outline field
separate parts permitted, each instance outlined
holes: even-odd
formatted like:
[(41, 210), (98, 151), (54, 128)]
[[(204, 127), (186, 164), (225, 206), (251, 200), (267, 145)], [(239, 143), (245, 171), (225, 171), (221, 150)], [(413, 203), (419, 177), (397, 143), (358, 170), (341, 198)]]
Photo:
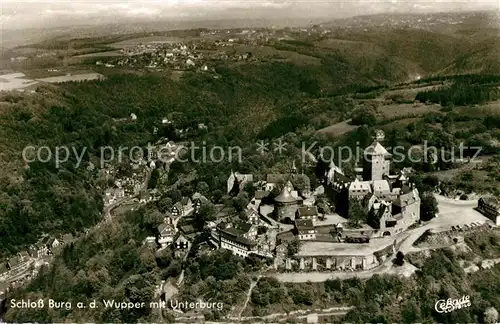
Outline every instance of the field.
[[(27, 76), (23, 73), (14, 73), (10, 74), (0, 75), (0, 91), (6, 91), (23, 89), (29, 87), (36, 85), (40, 82), (53, 83), (58, 83), (76, 81), (81, 81), (94, 80), (99, 79), (103, 77), (102, 75), (95, 72), (74, 74), (60, 75), (61, 73), (60, 71), (54, 73), (60, 74), (59, 75), (40, 78), (33, 78), (33, 74), (31, 77)], [(38, 74), (41, 74), (41, 71), (38, 71)]]
[(184, 39), (176, 37), (166, 36), (150, 36), (148, 37), (143, 37), (130, 39), (111, 44), (108, 46), (115, 48), (129, 48), (137, 46), (143, 44), (143, 45), (152, 44), (161, 44), (163, 43), (168, 44), (180, 42), (184, 41)]
[(279, 50), (272, 47), (266, 46), (253, 46), (237, 45), (233, 47), (237, 53), (244, 53), (249, 52), (256, 56), (260, 58), (268, 59), (285, 60), (292, 62), (297, 65), (314, 65), (318, 66), (321, 64), (321, 60), (315, 57), (302, 54), (292, 51)]
[(59, 83), (77, 81), (77, 82), (82, 81), (97, 80), (102, 78), (103, 77), (101, 74), (95, 73), (84, 73), (86, 74), (68, 75), (51, 77), (39, 79), (37, 79), (38, 81), (50, 83)]
[(76, 58), (92, 58), (105, 57), (109, 57), (122, 56), (123, 54), (117, 51), (107, 51), (105, 52), (99, 52), (86, 54), (74, 56)]
[(390, 105), (383, 106), (379, 108), (380, 113), (387, 119), (398, 117), (409, 116), (422, 115), (431, 112), (438, 112), (440, 108), (440, 105), (408, 104), (396, 104)]
[(335, 137), (343, 135), (358, 128), (360, 126), (351, 125), (349, 124), (351, 120), (346, 120), (319, 130), (317, 132), (318, 134), (322, 134), (331, 136)]
[(26, 78), (26, 76), (22, 73), (12, 73), (14, 74), (10, 74), (0, 75), (0, 91), (6, 91), (18, 89), (22, 89), (32, 85), (36, 84), (37, 82), (31, 79)]

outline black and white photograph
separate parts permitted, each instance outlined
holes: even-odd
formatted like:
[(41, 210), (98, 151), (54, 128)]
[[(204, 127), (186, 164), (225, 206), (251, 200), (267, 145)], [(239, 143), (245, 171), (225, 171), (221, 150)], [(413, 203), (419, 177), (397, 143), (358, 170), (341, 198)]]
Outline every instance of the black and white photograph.
[(81, 0), (0, 0), (0, 323), (333, 323), (337, 324), (398, 323), (500, 324), (500, 4), (497, 0)]

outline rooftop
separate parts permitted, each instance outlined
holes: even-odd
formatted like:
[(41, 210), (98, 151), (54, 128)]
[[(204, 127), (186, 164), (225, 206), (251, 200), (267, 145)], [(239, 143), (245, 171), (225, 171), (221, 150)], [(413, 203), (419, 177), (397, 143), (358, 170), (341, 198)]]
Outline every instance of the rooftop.
[(318, 214), (318, 210), (316, 206), (306, 206), (302, 207), (299, 207), (298, 209), (298, 213), (299, 217), (312, 216), (314, 216)]
[(308, 219), (306, 220), (295, 220), (295, 224), (296, 228), (300, 231), (305, 230), (313, 230), (314, 228), (314, 226), (312, 220)]
[(375, 141), (369, 146), (365, 149), (365, 154), (370, 155), (381, 155), (389, 157), (392, 155), (377, 141)]
[(297, 200), (286, 187), (284, 187), (281, 192), (275, 199), (276, 202), (285, 203), (291, 203), (296, 201)]

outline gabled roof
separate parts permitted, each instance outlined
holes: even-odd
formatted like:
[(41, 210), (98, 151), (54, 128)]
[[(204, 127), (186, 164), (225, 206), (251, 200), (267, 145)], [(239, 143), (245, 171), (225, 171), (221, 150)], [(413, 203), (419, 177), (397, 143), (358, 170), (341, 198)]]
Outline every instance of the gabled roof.
[(357, 179), (354, 180), (354, 181), (350, 183), (349, 187), (349, 191), (355, 190), (359, 190), (371, 192), (371, 186), (369, 181), (360, 181)]
[(373, 183), (373, 190), (376, 192), (391, 192), (389, 182), (386, 180), (374, 180)]
[(299, 232), (302, 231), (314, 230), (314, 226), (312, 220), (308, 219), (304, 220), (295, 220), (295, 225), (297, 229)]
[(330, 175), (331, 174), (333, 175), (334, 172), (341, 173), (339, 174), (344, 174), (342, 170), (343, 169), (339, 169), (341, 168), (337, 166), (336, 165), (333, 161), (333, 160), (330, 162), (328, 174)]
[(500, 208), (500, 204), (498, 200), (494, 197), (490, 196), (486, 196), (488, 197), (484, 197), (480, 198), (484, 203), (488, 205), (493, 207), (494, 208), (498, 209)]
[(174, 232), (174, 228), (170, 225), (165, 223), (163, 223), (158, 226), (158, 230), (160, 234), (170, 234)]
[(250, 240), (249, 240), (242, 236), (242, 231), (237, 229), (233, 227), (223, 228), (224, 227), (219, 227), (220, 234), (225, 238), (231, 240), (248, 247), (256, 245), (256, 243)]
[(328, 177), (329, 184), (330, 183), (343, 184), (347, 184), (351, 182), (351, 179), (340, 172), (334, 171), (333, 174), (329, 174)]
[(21, 262), (20, 257), (16, 256), (13, 257), (8, 260), (8, 266), (12, 268), (13, 267), (17, 265)]
[(375, 141), (369, 146), (365, 149), (365, 154), (370, 155), (376, 155), (391, 156), (391, 154), (377, 141)]
[(298, 216), (301, 217), (314, 216), (318, 215), (318, 210), (316, 206), (302, 206), (304, 207), (299, 207), (297, 211), (298, 212)]
[(261, 200), (262, 199), (268, 196), (269, 196), (270, 192), (269, 191), (259, 190), (255, 192), (255, 199)]
[(195, 193), (194, 193), (192, 197), (192, 201), (198, 201), (196, 200), (202, 201), (200, 202), (204, 204), (209, 202), (209, 200), (203, 195), (197, 192)]
[(251, 174), (241, 174), (237, 172), (235, 173), (234, 174), (235, 178), (239, 180), (237, 181), (244, 182), (253, 182), (253, 175)]
[(182, 234), (176, 239), (175, 243), (189, 243), (189, 242)]
[(5, 273), (9, 271), (7, 267), (6, 263), (2, 262), (1, 264), (0, 262), (0, 275)]
[(191, 199), (188, 197), (183, 197), (180, 202), (181, 204), (185, 206), (190, 204), (191, 203)]
[(248, 223), (242, 222), (238, 222), (233, 225), (235, 229), (236, 229), (242, 232), (242, 234), (245, 234), (249, 232), (253, 225)]
[(182, 210), (183, 208), (183, 206), (181, 202), (180, 201), (176, 203), (175, 203), (172, 208), (176, 208), (178, 210)]

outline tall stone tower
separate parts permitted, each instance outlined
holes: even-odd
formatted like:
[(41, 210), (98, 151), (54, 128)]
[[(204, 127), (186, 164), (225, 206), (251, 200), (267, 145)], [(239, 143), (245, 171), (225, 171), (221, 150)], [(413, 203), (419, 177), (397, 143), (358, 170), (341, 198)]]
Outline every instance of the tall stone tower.
[(380, 143), (384, 138), (384, 133), (381, 131), (377, 131), (375, 141), (369, 146), (364, 150), (363, 163), (363, 180), (367, 181), (376, 180), (383, 180), (383, 174), (389, 175), (390, 171), (391, 155)]

